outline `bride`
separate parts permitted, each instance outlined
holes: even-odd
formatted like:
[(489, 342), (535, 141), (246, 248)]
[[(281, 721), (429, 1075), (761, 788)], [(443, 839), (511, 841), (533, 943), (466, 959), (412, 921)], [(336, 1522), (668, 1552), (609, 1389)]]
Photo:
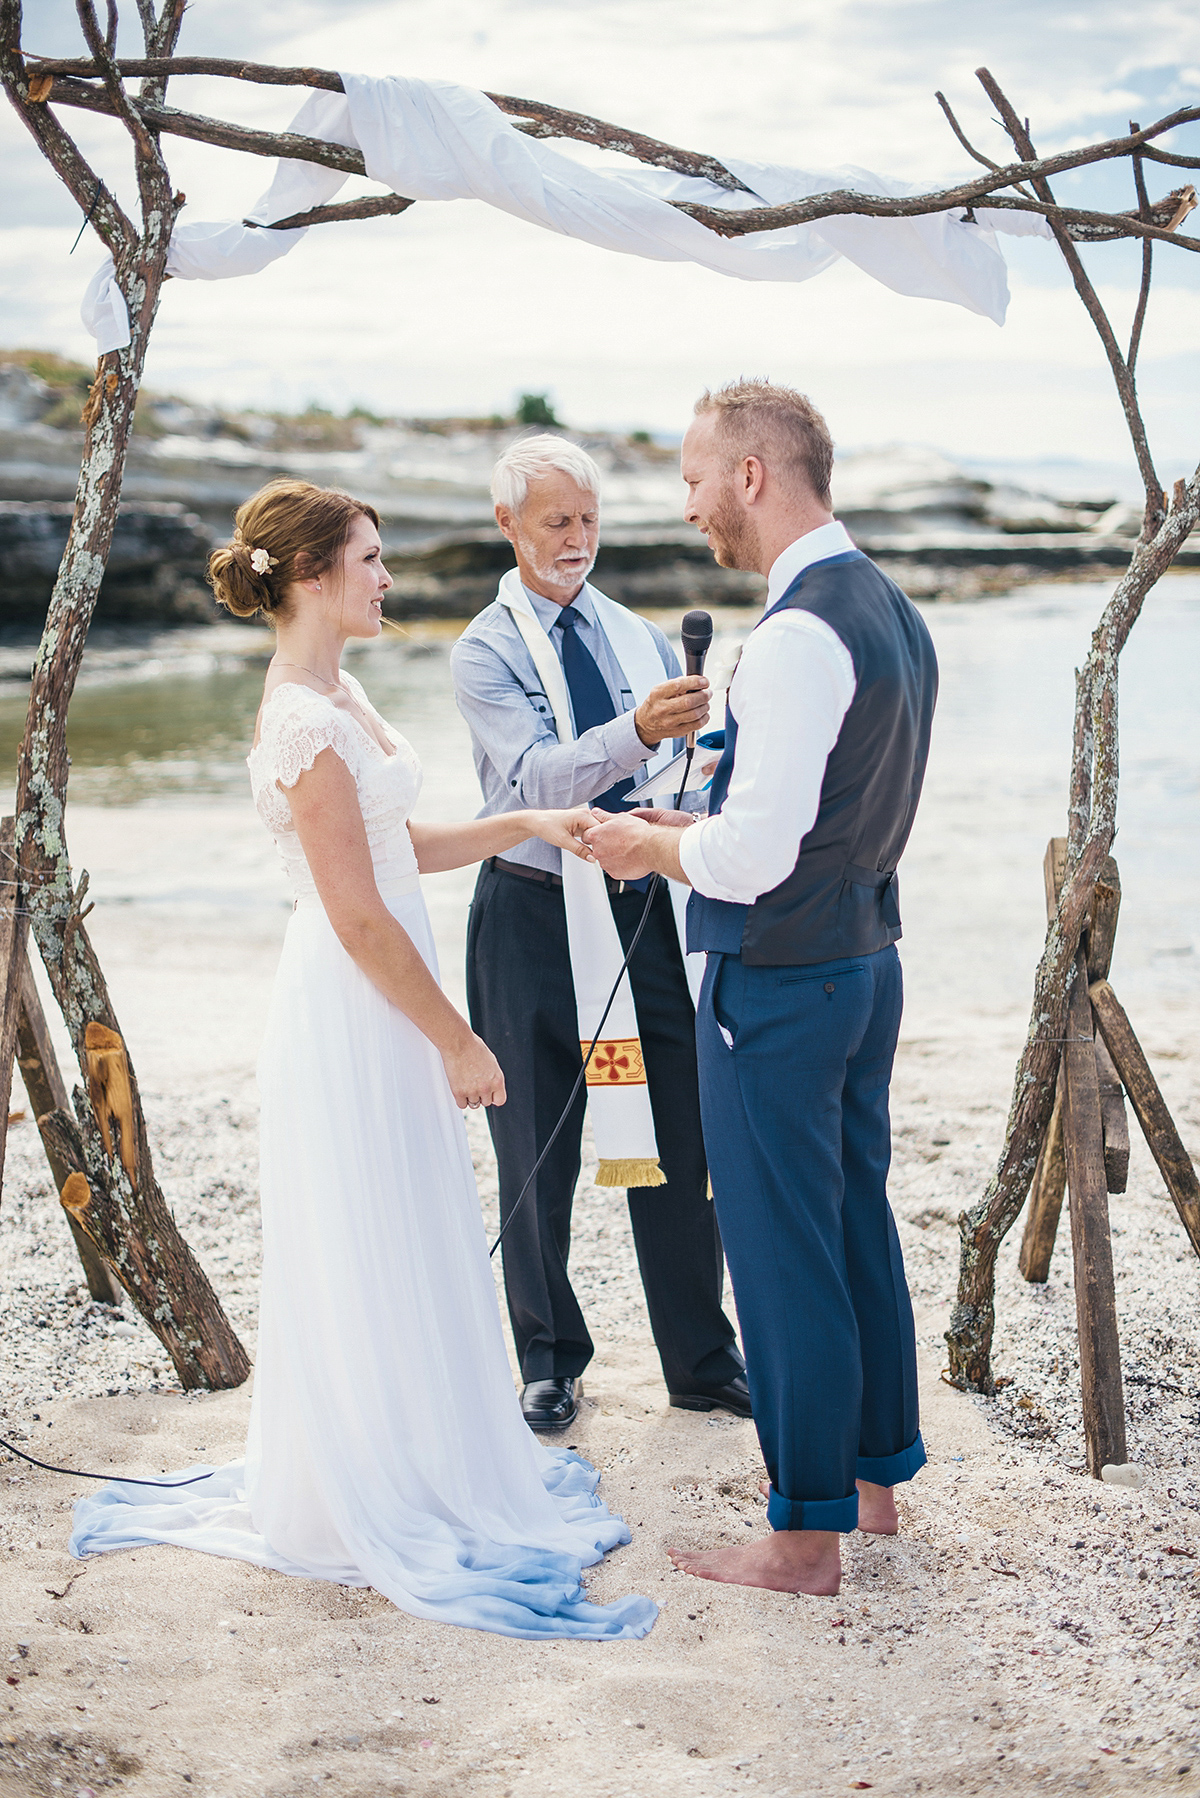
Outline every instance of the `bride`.
[(504, 1103), (504, 1076), (495, 1058), (442, 993), (419, 876), (503, 853), (531, 835), (578, 854), (567, 813), (524, 811), (452, 825), (411, 820), (422, 777), (416, 755), (338, 664), (345, 641), (379, 636), (387, 575), (374, 509), (344, 493), (278, 479), (240, 507), (233, 544), (212, 554), (209, 573), (218, 601), (241, 618), (263, 613), (278, 635), (248, 760), (255, 803), (281, 854), (294, 896), (260, 1059), (263, 1262), (259, 1344), (245, 1464), (209, 1471), (195, 1483), (151, 1495), (145, 1486), (113, 1484), (78, 1503), (71, 1551), (78, 1555), (157, 1541), (243, 1558), (286, 1572), (375, 1588), (411, 1614), (521, 1637), (636, 1638), (651, 1628), (657, 1606), (636, 1594), (603, 1607), (585, 1601), (579, 1572), (631, 1535), (594, 1495), (598, 1476), (575, 1454), (542, 1448), (523, 1420), (510, 1374), (460, 1109)]

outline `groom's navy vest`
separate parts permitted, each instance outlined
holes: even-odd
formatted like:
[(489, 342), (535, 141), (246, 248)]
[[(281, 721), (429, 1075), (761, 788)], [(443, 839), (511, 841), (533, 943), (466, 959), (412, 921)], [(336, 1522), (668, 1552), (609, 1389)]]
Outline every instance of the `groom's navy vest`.
[[(913, 823), (925, 771), (937, 685), (937, 665), (930, 634), (911, 600), (873, 563), (857, 549), (807, 567), (766, 616), (787, 607), (806, 611), (830, 625), (846, 647), (853, 663), (857, 687), (825, 769), (817, 817), (801, 844), (794, 870), (775, 888), (746, 906), (718, 901), (693, 892), (688, 904), (688, 948), (738, 954), (751, 965), (811, 964), (877, 952), (901, 937), (896, 868)], [(727, 709), (725, 744), (711, 784), (710, 814), (721, 810), (727, 794), (736, 751), (737, 721)], [(772, 778), (788, 779), (787, 768), (771, 769)]]

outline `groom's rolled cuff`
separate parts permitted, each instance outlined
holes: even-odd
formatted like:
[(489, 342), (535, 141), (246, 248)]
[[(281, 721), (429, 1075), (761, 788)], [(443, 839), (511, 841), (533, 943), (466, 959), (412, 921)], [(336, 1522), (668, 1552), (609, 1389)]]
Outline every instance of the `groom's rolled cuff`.
[(920, 1431), (906, 1450), (888, 1456), (874, 1457), (858, 1456), (856, 1478), (884, 1487), (890, 1487), (910, 1480), (926, 1463), (927, 1457)]
[[(842, 1499), (812, 1501), (787, 1499), (771, 1485), (768, 1498), (767, 1519), (771, 1529), (785, 1531), (820, 1530), (850, 1533), (858, 1527), (858, 1490)], [(909, 1480), (926, 1464), (927, 1456), (919, 1430), (913, 1443), (904, 1450), (888, 1456), (874, 1457), (858, 1456), (855, 1479), (889, 1488)]]
[(788, 1500), (771, 1485), (769, 1491), (767, 1513), (768, 1524), (773, 1530), (782, 1531), (816, 1530), (849, 1533), (858, 1528), (858, 1496), (857, 1491), (842, 1499), (814, 1501)]

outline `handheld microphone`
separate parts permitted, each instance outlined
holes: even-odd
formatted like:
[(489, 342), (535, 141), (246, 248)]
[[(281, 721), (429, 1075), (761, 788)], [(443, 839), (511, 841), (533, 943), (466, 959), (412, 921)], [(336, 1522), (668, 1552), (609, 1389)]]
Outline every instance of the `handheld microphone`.
[[(680, 629), (681, 640), (685, 655), (685, 670), (688, 675), (703, 674), (705, 660), (712, 641), (714, 629), (711, 615), (704, 610), (694, 610), (687, 613), (683, 619)], [(695, 750), (697, 732), (693, 731), (687, 735), (686, 743), (689, 750)]]

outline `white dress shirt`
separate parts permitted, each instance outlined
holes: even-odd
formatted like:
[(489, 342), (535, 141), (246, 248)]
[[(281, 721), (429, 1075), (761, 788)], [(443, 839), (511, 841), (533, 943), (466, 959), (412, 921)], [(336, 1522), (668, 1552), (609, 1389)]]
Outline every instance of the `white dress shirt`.
[[(710, 898), (746, 905), (780, 884), (794, 869), (801, 843), (816, 820), (826, 764), (857, 686), (851, 655), (834, 628), (802, 609), (785, 608), (762, 622), (748, 637), (729, 689), (729, 706), (738, 725), (735, 761), (723, 810), (683, 831), (679, 847), (681, 865), (694, 890)], [(841, 523), (835, 520), (800, 537), (780, 554), (768, 573), (767, 610), (776, 603), (805, 568), (856, 548)]]

